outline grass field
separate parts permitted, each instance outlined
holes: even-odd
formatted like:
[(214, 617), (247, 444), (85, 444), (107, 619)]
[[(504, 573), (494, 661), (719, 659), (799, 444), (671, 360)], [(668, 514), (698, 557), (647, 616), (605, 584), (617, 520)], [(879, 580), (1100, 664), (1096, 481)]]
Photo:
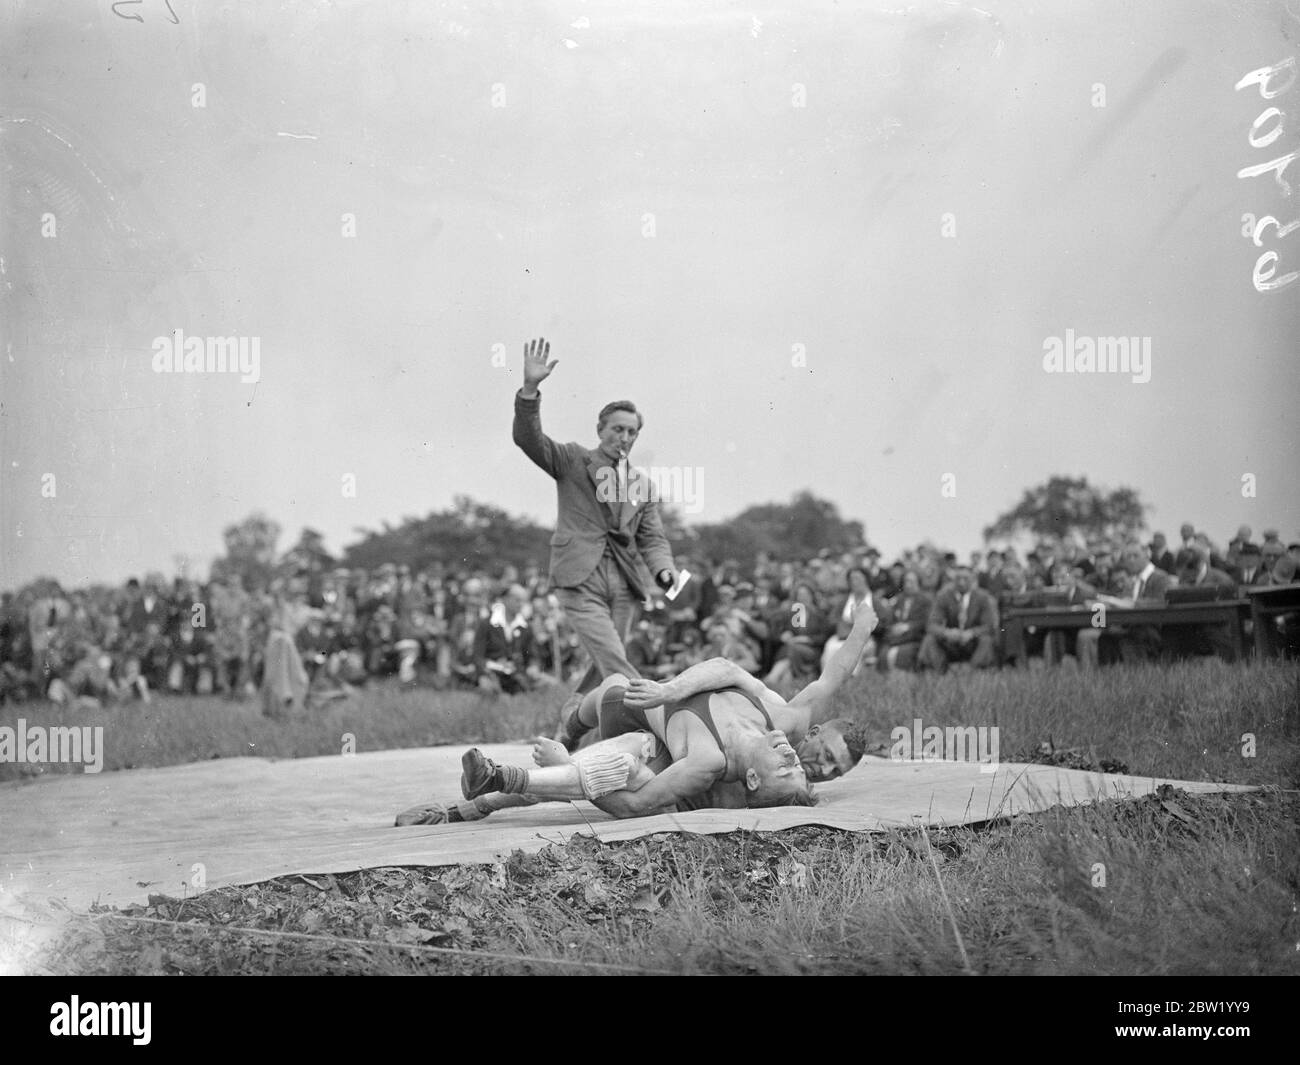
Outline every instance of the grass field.
[[(1069, 765), (1122, 767), (1129, 773), (1263, 785), (1263, 792), (1231, 797), (1166, 794), (1134, 802), (1053, 811), (974, 828), (861, 835), (814, 828), (716, 837), (661, 836), (604, 846), (583, 837), (493, 866), (434, 869), (380, 869), (339, 876), (295, 877), (75, 920), (61, 938), (30, 951), (29, 970), (71, 973), (479, 973), (645, 971), (689, 973), (1300, 973), (1300, 667), (1280, 663), (1236, 665), (1212, 661), (1173, 667), (1119, 668), (1086, 678), (1067, 670), (906, 678), (860, 677), (840, 695), (843, 713), (867, 722), (882, 745), (895, 725), (999, 725), (1003, 761), (1052, 759)], [(338, 752), (343, 734), (354, 734), (358, 750), (517, 739), (552, 728), (560, 697), (503, 699), (379, 689), (288, 723), (266, 721), (254, 706), (193, 699), (127, 707), (74, 722), (106, 725), (106, 770), (250, 754), (291, 757)], [(3, 709), (0, 722), (73, 723), (30, 705)]]

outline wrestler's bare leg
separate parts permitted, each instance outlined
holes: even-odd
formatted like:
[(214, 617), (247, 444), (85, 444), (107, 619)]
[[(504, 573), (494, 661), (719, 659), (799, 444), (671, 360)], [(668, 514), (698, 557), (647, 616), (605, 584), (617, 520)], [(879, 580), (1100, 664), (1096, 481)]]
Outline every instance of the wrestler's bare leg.
[[(631, 733), (613, 739), (596, 743), (572, 756), (556, 740), (538, 739), (533, 748), (533, 760), (540, 768), (577, 767), (577, 785), (572, 794), (545, 795), (492, 792), (479, 795), (471, 800), (426, 803), (404, 811), (396, 817), (397, 827), (477, 821), (501, 810), (531, 805), (547, 800), (562, 801), (588, 797), (582, 790), (581, 767), (584, 762), (600, 762), (603, 756), (610, 754), (631, 756), (637, 762), (629, 771), (624, 790), (636, 790), (652, 777), (659, 767), (652, 769), (648, 765), (657, 746), (651, 734)], [(554, 786), (555, 779), (543, 778), (543, 787)], [(573, 788), (573, 780), (563, 781), (566, 787)]]
[(578, 743), (585, 734), (599, 726), (599, 709), (605, 693), (612, 687), (627, 687), (629, 683), (627, 676), (615, 673), (608, 676), (596, 687), (585, 695), (566, 720), (562, 721), (556, 740), (568, 751), (576, 750)]
[(463, 758), (462, 793), (468, 799), (499, 791), (514, 794), (526, 794), (538, 799), (564, 800), (591, 799), (615, 790), (637, 789), (654, 776), (647, 765), (655, 753), (657, 742), (649, 732), (633, 732), (596, 743), (572, 756), (566, 763), (529, 770), (514, 766), (499, 766), (476, 749), (469, 750)]

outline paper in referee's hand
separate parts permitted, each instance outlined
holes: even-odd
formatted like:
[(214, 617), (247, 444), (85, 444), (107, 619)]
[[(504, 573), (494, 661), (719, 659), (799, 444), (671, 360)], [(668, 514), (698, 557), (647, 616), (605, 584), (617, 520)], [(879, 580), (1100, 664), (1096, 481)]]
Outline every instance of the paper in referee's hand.
[(666, 593), (667, 600), (672, 601), (678, 596), (689, 580), (691, 576), (690, 571), (684, 569), (679, 572), (677, 581)]

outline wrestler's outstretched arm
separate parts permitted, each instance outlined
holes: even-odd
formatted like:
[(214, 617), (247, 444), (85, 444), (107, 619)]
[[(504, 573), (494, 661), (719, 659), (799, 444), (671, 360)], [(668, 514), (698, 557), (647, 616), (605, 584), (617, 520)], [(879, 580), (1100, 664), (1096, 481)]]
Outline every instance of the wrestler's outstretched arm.
[(791, 699), (789, 703), (774, 715), (774, 720), (786, 733), (791, 743), (798, 744), (812, 725), (821, 723), (829, 717), (831, 696), (853, 672), (879, 619), (869, 600), (864, 600), (855, 610), (852, 630), (846, 640), (832, 656), (826, 669), (818, 680), (810, 684)]

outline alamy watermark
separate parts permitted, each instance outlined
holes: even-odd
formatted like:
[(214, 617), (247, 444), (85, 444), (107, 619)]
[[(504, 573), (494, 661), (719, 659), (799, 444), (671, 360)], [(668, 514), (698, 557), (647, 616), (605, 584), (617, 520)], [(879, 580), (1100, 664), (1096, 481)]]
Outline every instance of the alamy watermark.
[(0, 726), (0, 764), (6, 763), (39, 765), (56, 763), (83, 764), (85, 773), (99, 773), (103, 767), (103, 726), (56, 726), (28, 725), (25, 718), (18, 718), (17, 727)]
[(940, 727), (923, 725), (922, 719), (913, 719), (912, 726), (897, 726), (890, 731), (891, 746), (889, 756), (892, 761), (959, 761), (979, 763), (981, 772), (995, 772), (999, 763), (999, 730), (997, 726)]
[(601, 502), (627, 502), (636, 505), (651, 501), (666, 503), (680, 503), (687, 514), (699, 514), (703, 508), (702, 496), (704, 471), (702, 467), (630, 467), (625, 458), (615, 465), (601, 468), (597, 474), (596, 495)]
[(1066, 329), (1064, 338), (1050, 335), (1043, 342), (1043, 370), (1048, 373), (1108, 373), (1131, 374), (1134, 384), (1150, 382), (1152, 369), (1152, 337), (1098, 337), (1076, 336), (1073, 329)]
[(50, 1007), (51, 1019), (49, 1029), (51, 1036), (96, 1036), (131, 1037), (134, 1045), (148, 1045), (151, 1041), (151, 1002), (137, 1002), (127, 1001), (115, 1002), (81, 1001), (78, 995), (72, 995), (69, 1001), (56, 1001)]
[(241, 383), (254, 384), (260, 380), (260, 337), (231, 336), (223, 337), (187, 337), (179, 327), (169, 336), (157, 336), (152, 343), (152, 368), (155, 373), (240, 373)]

